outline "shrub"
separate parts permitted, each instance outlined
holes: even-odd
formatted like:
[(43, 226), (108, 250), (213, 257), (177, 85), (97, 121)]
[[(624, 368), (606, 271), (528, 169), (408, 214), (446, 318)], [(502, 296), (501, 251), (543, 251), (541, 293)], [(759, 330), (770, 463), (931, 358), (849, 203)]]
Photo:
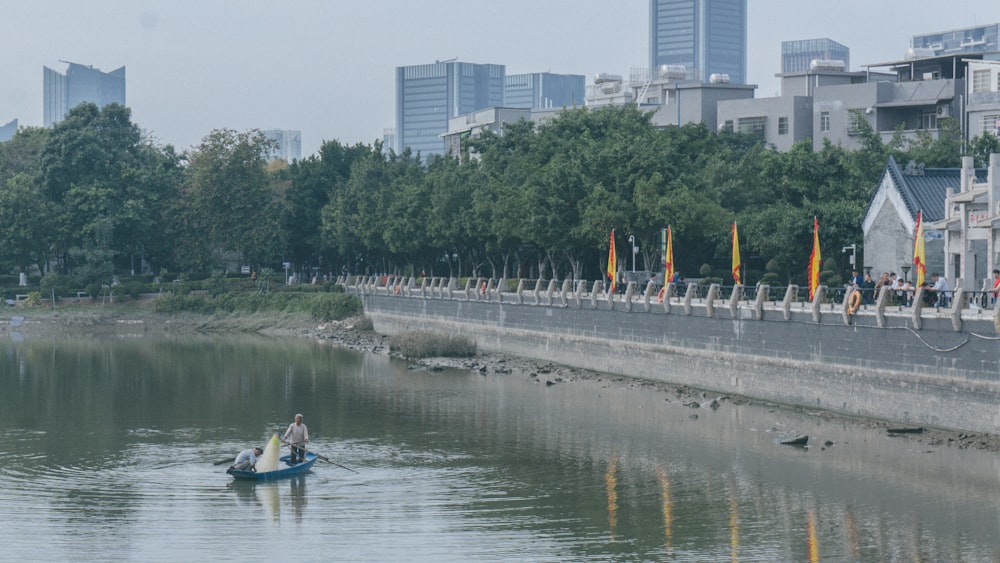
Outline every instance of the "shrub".
[(324, 293), (310, 296), (309, 313), (313, 319), (320, 321), (326, 321), (339, 320), (360, 314), (363, 308), (360, 300), (355, 296), (344, 293)]
[(71, 294), (70, 289), (74, 284), (73, 278), (69, 276), (51, 273), (41, 278), (39, 283), (40, 287), (40, 292), (46, 296), (46, 298), (50, 297), (54, 294), (55, 297), (63, 297)]
[(123, 292), (130, 297), (134, 299), (138, 299), (145, 289), (145, 285), (142, 281), (133, 280), (132, 281), (126, 282), (123, 287)]
[(364, 331), (370, 331), (374, 330), (373, 322), (370, 317), (366, 316), (361, 317), (355, 325), (356, 329)]
[(390, 337), (389, 344), (391, 351), (406, 358), (451, 357), (471, 357), (476, 355), (476, 343), (465, 336), (436, 333), (424, 331), (413, 331), (396, 334)]
[(208, 291), (209, 295), (216, 296), (227, 293), (229, 290), (225, 273), (220, 271), (215, 271), (211, 277), (201, 282), (201, 286)]

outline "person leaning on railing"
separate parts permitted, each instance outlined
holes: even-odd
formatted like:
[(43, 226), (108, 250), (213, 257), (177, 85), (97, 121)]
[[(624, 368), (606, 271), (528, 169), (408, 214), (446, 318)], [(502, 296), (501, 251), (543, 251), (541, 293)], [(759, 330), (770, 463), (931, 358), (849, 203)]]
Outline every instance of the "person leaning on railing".
[(1000, 295), (1000, 270), (995, 269), (992, 271), (993, 279), (993, 290), (991, 295), (990, 304), (991, 306), (995, 306), (997, 299), (999, 293)]

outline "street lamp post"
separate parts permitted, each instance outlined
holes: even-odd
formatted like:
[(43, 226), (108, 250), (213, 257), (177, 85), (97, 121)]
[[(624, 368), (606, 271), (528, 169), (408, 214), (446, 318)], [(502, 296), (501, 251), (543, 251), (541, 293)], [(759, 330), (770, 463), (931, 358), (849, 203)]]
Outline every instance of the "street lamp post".
[(908, 282), (908, 273), (911, 268), (909, 265), (902, 265), (901, 269), (903, 273), (903, 282), (904, 284)]
[(851, 269), (856, 271), (856, 250), (857, 244), (853, 243), (850, 245), (842, 248), (842, 252), (845, 253), (849, 250), (851, 251), (850, 261)]
[(635, 273), (636, 260), (636, 256), (640, 248), (635, 244), (635, 235), (629, 235), (628, 240), (632, 246), (632, 254), (633, 258), (632, 263), (632, 267), (631, 271)]

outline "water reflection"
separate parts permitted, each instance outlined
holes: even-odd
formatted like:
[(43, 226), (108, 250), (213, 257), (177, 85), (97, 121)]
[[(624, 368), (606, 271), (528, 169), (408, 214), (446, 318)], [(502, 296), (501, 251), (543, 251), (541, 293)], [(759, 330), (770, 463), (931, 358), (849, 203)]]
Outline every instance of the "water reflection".
[[(729, 404), (691, 419), (689, 408), (659, 394), (580, 381), (547, 387), (521, 377), (488, 377), (451, 370), (438, 373), (408, 370), (405, 363), (304, 342), (243, 338), (181, 338), (112, 340), (0, 341), (0, 502), (9, 516), (0, 536), (12, 561), (38, 554), (16, 539), (29, 536), (47, 540), (52, 560), (74, 560), (82, 548), (92, 559), (175, 560), (231, 557), (232, 545), (251, 545), (260, 557), (283, 558), (294, 548), (348, 560), (481, 560), (872, 561), (897, 560), (1000, 561), (996, 539), (1000, 521), (1000, 459), (994, 454), (955, 450), (934, 451), (823, 417)], [(314, 450), (359, 472), (354, 474), (324, 462), (302, 477), (267, 483), (233, 482), (213, 463), (284, 429), (294, 412), (305, 412)], [(805, 433), (836, 444), (823, 450), (775, 445), (775, 433)]]
[(294, 522), (301, 523), (307, 504), (306, 483), (309, 475), (301, 475), (278, 481), (261, 482), (233, 480), (226, 487), (235, 494), (237, 509), (241, 511), (247, 511), (258, 507), (263, 508), (272, 521), (279, 521), (290, 516)]
[(604, 478), (606, 489), (608, 512), (608, 523), (611, 541), (615, 541), (615, 533), (617, 526), (617, 513), (618, 507), (616, 486), (617, 488), (617, 457), (612, 457), (605, 473)]

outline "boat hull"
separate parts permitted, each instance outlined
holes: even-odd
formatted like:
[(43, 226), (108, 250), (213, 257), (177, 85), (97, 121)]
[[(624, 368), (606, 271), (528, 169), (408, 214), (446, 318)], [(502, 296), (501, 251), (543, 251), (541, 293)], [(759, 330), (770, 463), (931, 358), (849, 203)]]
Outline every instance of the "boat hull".
[(273, 471), (263, 472), (257, 472), (246, 470), (236, 470), (230, 467), (226, 472), (238, 480), (257, 481), (270, 481), (294, 476), (303, 474), (309, 471), (318, 458), (316, 454), (307, 451), (305, 461), (299, 463), (294, 465), (288, 465), (289, 456), (286, 455), (279, 458), (280, 463), (279, 468)]

